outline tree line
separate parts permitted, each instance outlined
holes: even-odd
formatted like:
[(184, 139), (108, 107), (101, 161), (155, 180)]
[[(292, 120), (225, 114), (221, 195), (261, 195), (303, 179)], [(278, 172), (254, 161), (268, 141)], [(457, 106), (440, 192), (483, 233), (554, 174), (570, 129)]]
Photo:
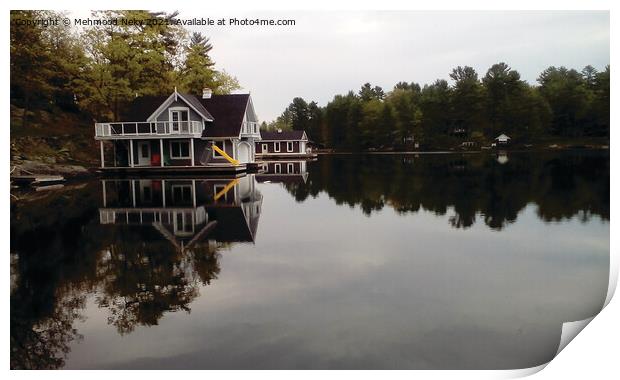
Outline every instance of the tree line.
[(381, 149), (408, 149), (414, 147), (451, 147), (467, 141), (486, 146), (502, 132), (511, 137), (513, 142), (527, 143), (549, 138), (609, 137), (610, 119), (610, 68), (608, 64), (601, 72), (589, 65), (580, 71), (563, 67), (549, 67), (540, 74), (535, 85), (528, 84), (519, 73), (505, 63), (499, 63), (491, 66), (481, 79), (474, 68), (467, 66), (458, 66), (449, 74), (450, 80), (438, 79), (434, 83), (421, 86), (417, 83), (398, 82), (390, 92), (366, 82), (357, 93), (350, 91), (344, 95), (337, 95), (323, 108), (313, 101), (309, 102), (297, 96), (279, 117), (263, 128), (306, 130), (312, 140), (329, 148), (352, 150)]
[(358, 208), (367, 216), (389, 207), (402, 214), (415, 213), (425, 210), (438, 215), (448, 215), (449, 222), (455, 228), (468, 228), (480, 221), (490, 228), (499, 230), (516, 221), (520, 213), (529, 205), (535, 205), (538, 217), (545, 222), (558, 221), (574, 218), (584, 221), (596, 216), (606, 221), (610, 219), (609, 166), (609, 155), (607, 151), (578, 150), (557, 152), (541, 152), (537, 154), (511, 154), (507, 161), (501, 161), (493, 154), (456, 154), (413, 157), (400, 155), (324, 155), (320, 160), (308, 163), (308, 176), (306, 182), (286, 183), (285, 188), (299, 202), (325, 194), (338, 204)]
[(24, 110), (21, 125), (27, 125), (28, 114), (39, 110), (52, 112), (63, 111), (86, 113), (96, 120), (116, 120), (124, 107), (135, 97), (149, 95), (168, 95), (177, 87), (181, 91), (199, 94), (205, 86), (217, 93), (227, 93), (240, 87), (238, 81), (224, 71), (216, 70), (210, 54), (213, 47), (208, 38), (199, 33), (190, 33), (178, 24), (166, 22), (176, 17), (177, 13), (122, 10), (93, 12), (93, 18), (103, 19), (159, 20), (163, 22), (137, 22), (132, 25), (98, 25), (78, 30), (60, 23), (56, 25), (27, 25), (23, 20), (58, 18), (62, 20), (65, 14), (49, 11), (11, 11), (10, 44), (10, 88), (11, 104)]

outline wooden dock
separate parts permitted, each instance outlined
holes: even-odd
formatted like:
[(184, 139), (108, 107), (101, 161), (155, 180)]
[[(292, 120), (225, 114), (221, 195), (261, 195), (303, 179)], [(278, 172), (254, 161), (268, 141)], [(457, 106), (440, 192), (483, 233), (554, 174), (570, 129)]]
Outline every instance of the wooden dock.
[(148, 166), (140, 167), (104, 167), (98, 169), (106, 176), (116, 176), (133, 177), (137, 176), (142, 177), (157, 177), (168, 176), (172, 177), (183, 176), (199, 177), (228, 176), (235, 176), (245, 174), (248, 169), (245, 163), (236, 166), (230, 165), (187, 166), (179, 166), (157, 167)]
[(22, 175), (11, 175), (10, 178), (11, 182), (17, 185), (24, 186), (22, 185), (41, 186), (53, 185), (65, 182), (65, 178), (61, 176), (55, 175), (33, 174), (24, 174)]

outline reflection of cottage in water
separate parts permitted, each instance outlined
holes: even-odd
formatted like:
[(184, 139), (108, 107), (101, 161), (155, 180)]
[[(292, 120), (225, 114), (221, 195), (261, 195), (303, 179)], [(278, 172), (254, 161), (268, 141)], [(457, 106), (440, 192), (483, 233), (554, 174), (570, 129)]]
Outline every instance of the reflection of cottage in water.
[(284, 161), (266, 162), (264, 171), (256, 175), (257, 182), (297, 183), (305, 183), (308, 177), (307, 166), (307, 160), (300, 160), (298, 161)]
[(103, 206), (100, 210), (100, 223), (107, 225), (151, 226), (179, 249), (189, 248), (202, 242), (254, 242), (262, 204), (262, 196), (256, 188), (256, 183), (253, 174), (239, 178), (197, 179), (102, 179)]

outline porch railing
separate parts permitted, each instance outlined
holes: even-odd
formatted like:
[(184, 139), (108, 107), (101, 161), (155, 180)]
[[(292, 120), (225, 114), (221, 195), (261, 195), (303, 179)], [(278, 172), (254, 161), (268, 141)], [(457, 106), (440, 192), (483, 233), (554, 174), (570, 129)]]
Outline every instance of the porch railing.
[(134, 136), (152, 136), (175, 135), (198, 135), (202, 133), (203, 129), (203, 124), (199, 121), (159, 121), (155, 122), (125, 122), (95, 123), (95, 137), (111, 137)]

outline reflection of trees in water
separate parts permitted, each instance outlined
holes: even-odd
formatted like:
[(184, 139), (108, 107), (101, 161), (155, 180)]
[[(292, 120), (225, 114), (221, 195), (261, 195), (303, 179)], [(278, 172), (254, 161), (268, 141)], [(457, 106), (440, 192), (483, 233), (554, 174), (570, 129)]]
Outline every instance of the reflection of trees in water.
[(164, 313), (182, 310), (190, 312), (189, 304), (199, 295), (199, 286), (209, 284), (216, 278), (220, 270), (217, 253), (206, 246), (199, 246), (181, 253), (165, 241), (145, 244), (140, 241), (120, 240), (110, 246), (103, 258), (98, 264), (97, 272), (101, 279), (101, 289), (96, 301), (99, 306), (109, 310), (108, 322), (116, 327), (120, 334), (132, 332), (137, 325), (149, 326), (156, 325)]
[(17, 305), (11, 296), (11, 346), (10, 369), (57, 369), (64, 366), (64, 360), (69, 350), (69, 346), (71, 342), (81, 337), (73, 326), (75, 320), (81, 318), (80, 312), (84, 307), (85, 297), (76, 297), (68, 294), (62, 299), (57, 299), (54, 304), (54, 308), (45, 316), (33, 316), (29, 308), (30, 304)]
[(412, 160), (410, 156), (378, 156), (372, 155), (343, 157), (323, 156), (320, 161), (308, 163), (309, 175), (306, 183), (285, 184), (286, 188), (299, 203), (324, 191), (339, 205), (359, 206), (366, 216), (388, 205), (399, 213), (417, 212), (421, 209), (428, 210), (440, 215), (450, 213), (449, 222), (454, 228), (469, 228), (480, 218), (489, 228), (502, 229), (507, 224), (516, 221), (518, 213), (530, 203), (536, 204), (538, 215), (544, 221), (556, 221), (576, 216), (585, 221), (594, 215), (609, 220), (609, 153), (583, 151), (579, 152), (511, 154), (508, 162), (499, 163), (492, 154), (478, 154), (421, 156)]
[(190, 311), (189, 305), (199, 294), (199, 286), (209, 284), (219, 274), (218, 251), (222, 245), (195, 245), (190, 249), (181, 252), (148, 227), (138, 228), (102, 229), (97, 216), (98, 188), (89, 187), (82, 190), (21, 205), (11, 213), (11, 250), (12, 254), (11, 301), (11, 368), (36, 369), (62, 368), (71, 343), (80, 337), (73, 325), (79, 319), (89, 294), (96, 294), (95, 301), (109, 312), (109, 323), (114, 325), (120, 333), (129, 333), (139, 325), (156, 325), (164, 313), (180, 310)]
[(81, 337), (73, 327), (74, 321), (79, 318), (85, 303), (85, 294), (93, 289), (94, 264), (97, 258), (97, 254), (88, 254), (79, 243), (83, 235), (83, 226), (91, 221), (96, 211), (97, 200), (94, 194), (86, 189), (59, 196), (51, 196), (21, 205), (17, 208), (12, 203), (10, 231), (11, 236), (12, 272), (10, 303), (11, 326), (10, 331), (11, 346), (10, 367), (26, 369), (52, 369), (62, 367), (71, 342)]

